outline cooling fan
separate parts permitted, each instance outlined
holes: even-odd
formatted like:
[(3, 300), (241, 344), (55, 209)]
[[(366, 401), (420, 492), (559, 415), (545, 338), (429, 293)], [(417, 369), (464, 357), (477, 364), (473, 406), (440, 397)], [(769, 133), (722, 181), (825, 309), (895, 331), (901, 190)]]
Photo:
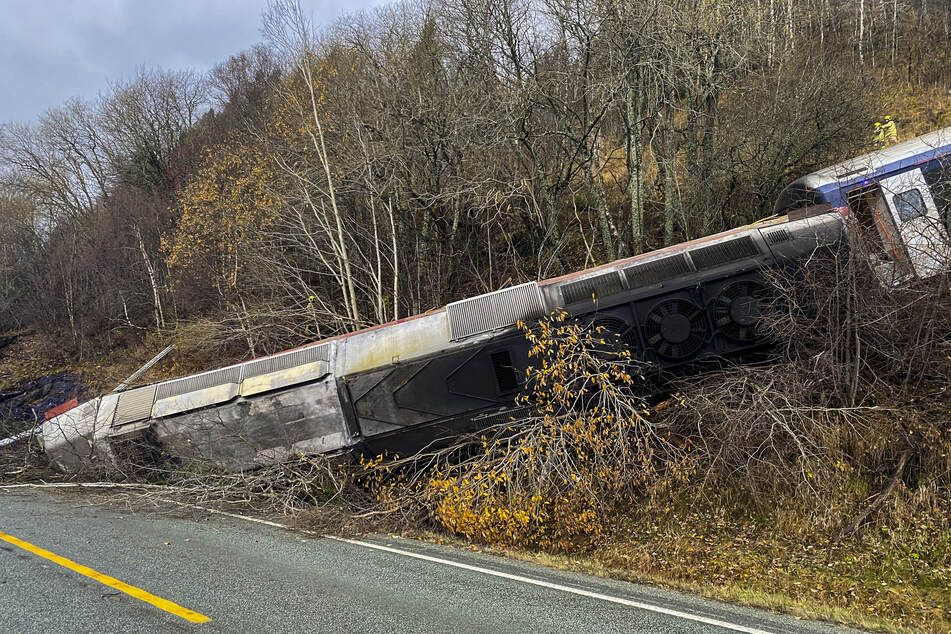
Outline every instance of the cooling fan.
[(690, 301), (679, 297), (663, 301), (653, 306), (647, 316), (645, 327), (646, 342), (661, 356), (670, 359), (684, 359), (694, 354), (703, 346), (707, 331), (707, 326), (703, 308)]
[(714, 324), (718, 332), (733, 340), (743, 343), (755, 343), (759, 338), (758, 325), (763, 305), (769, 294), (768, 288), (764, 283), (753, 280), (741, 280), (724, 285), (714, 302), (713, 309)]
[(636, 333), (634, 327), (622, 318), (612, 315), (599, 315), (581, 322), (583, 326), (590, 329), (595, 339), (602, 339), (606, 342), (603, 347), (605, 351), (629, 350), (634, 357), (639, 349)]

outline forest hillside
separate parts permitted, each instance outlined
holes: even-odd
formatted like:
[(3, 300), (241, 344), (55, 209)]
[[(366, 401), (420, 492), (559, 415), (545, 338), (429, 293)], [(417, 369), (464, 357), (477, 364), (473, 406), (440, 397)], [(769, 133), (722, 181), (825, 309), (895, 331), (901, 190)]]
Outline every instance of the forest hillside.
[(898, 1), (570, 2), (436, 0), (392, 4), (318, 30), (293, 3), (275, 5), (262, 19), (267, 43), (232, 56), (206, 75), (184, 70), (145, 69), (131, 79), (104, 86), (98, 100), (65, 102), (31, 123), (5, 122), (0, 133), (0, 331), (33, 332), (72, 362), (104, 361), (147, 340), (181, 339), (182, 348), (217, 359), (254, 356), (406, 316), (522, 281), (549, 277), (743, 224), (770, 215), (776, 195), (792, 178), (871, 148), (874, 121), (891, 114), (904, 138), (951, 124), (949, 7), (931, 0)]

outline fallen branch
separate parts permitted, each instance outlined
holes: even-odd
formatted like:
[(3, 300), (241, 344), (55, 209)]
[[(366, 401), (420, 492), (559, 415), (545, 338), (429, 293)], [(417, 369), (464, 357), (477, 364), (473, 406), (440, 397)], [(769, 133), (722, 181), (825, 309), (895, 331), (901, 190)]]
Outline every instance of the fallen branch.
[(0, 485), (0, 490), (4, 490), (24, 488), (50, 489), (59, 488), (88, 488), (111, 489), (147, 489), (169, 491), (184, 493), (196, 491), (198, 489), (139, 483), (122, 483), (100, 482), (94, 482), (92, 483), (24, 483), (18, 484)]
[(837, 544), (847, 537), (857, 533), (865, 520), (876, 510), (877, 510), (893, 491), (903, 472), (911, 453), (911, 449), (906, 449), (901, 455), (897, 466), (886, 487), (868, 507), (848, 526), (839, 531), (833, 541), (834, 544)]

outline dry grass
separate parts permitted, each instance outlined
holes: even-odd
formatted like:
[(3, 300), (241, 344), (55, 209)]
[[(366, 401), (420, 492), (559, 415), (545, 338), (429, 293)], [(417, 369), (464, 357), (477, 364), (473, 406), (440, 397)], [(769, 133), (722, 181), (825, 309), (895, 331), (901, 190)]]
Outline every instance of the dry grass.
[(69, 358), (66, 352), (52, 344), (48, 338), (26, 331), (0, 333), (0, 339), (10, 342), (0, 349), (0, 390), (7, 389), (27, 380), (69, 370)]
[[(703, 596), (813, 619), (823, 620), (871, 630), (893, 632), (951, 632), (951, 530), (948, 525), (948, 504), (938, 504), (928, 512), (921, 494), (902, 491), (887, 515), (859, 539), (832, 546), (831, 535), (815, 532), (811, 513), (789, 501), (767, 517), (742, 511), (733, 491), (720, 496), (691, 487), (669, 492), (670, 507), (647, 505), (618, 518), (613, 530), (588, 551), (559, 553), (480, 544), (480, 549), (557, 568), (682, 590)], [(416, 535), (429, 541), (472, 547), (471, 543), (442, 533), (426, 532)]]
[[(608, 569), (632, 571), (638, 576), (675, 584), (725, 598), (806, 616), (833, 619), (854, 625), (899, 630), (907, 627), (936, 632), (951, 630), (951, 563), (946, 555), (951, 544), (946, 505), (928, 515), (895, 508), (858, 539), (834, 545), (829, 534), (815, 531), (809, 523), (813, 514), (793, 503), (779, 501), (776, 512), (762, 517), (738, 513), (737, 504), (712, 495), (709, 502), (656, 510), (652, 513), (640, 512), (622, 519), (614, 539), (604, 543), (589, 555)], [(909, 503), (907, 494), (900, 497), (898, 506)]]
[(193, 322), (166, 331), (149, 333), (140, 338), (129, 339), (114, 349), (104, 348), (100, 354), (89, 355), (79, 360), (67, 350), (59, 346), (50, 337), (28, 331), (0, 333), (0, 339), (12, 338), (12, 342), (0, 349), (0, 390), (20, 383), (60, 372), (71, 372), (81, 375), (87, 392), (92, 395), (111, 391), (124, 379), (168, 345), (173, 343), (177, 348), (138, 381), (149, 382), (177, 377), (221, 366), (240, 359), (241, 353), (208, 346), (204, 342), (210, 326), (201, 322)]
[[(906, 140), (913, 137), (946, 127), (951, 126), (951, 96), (945, 86), (920, 87), (900, 77), (900, 73), (894, 72), (892, 77), (885, 77), (878, 83), (883, 87), (878, 99), (881, 118), (888, 114), (895, 119), (901, 139)], [(870, 139), (872, 134), (870, 126)]]

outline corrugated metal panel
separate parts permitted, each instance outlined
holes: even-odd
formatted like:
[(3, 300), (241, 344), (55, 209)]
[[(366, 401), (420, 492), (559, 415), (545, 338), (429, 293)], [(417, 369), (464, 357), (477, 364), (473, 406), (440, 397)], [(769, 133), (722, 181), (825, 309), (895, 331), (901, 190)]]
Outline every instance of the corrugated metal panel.
[(593, 295), (598, 298), (608, 297), (622, 291), (623, 287), (620, 275), (617, 271), (611, 271), (603, 274), (561, 285), (562, 296), (566, 304), (571, 304), (586, 300), (590, 301)]
[(652, 285), (691, 272), (691, 268), (683, 254), (678, 254), (630, 266), (622, 269), (630, 289), (635, 289)]
[(518, 321), (526, 321), (539, 318), (544, 312), (540, 290), (535, 282), (528, 283), (450, 304), (446, 308), (450, 332), (450, 340), (454, 341), (513, 325)]
[(695, 265), (699, 269), (710, 268), (738, 260), (759, 255), (759, 251), (753, 239), (749, 235), (691, 250), (689, 254)]
[(228, 383), (239, 383), (241, 379), (241, 365), (237, 365), (197, 375), (190, 376), (158, 384), (156, 399), (162, 399)]
[(791, 240), (792, 238), (790, 231), (784, 228), (782, 228), (765, 233), (766, 240), (770, 245), (782, 242)]
[(290, 368), (319, 361), (330, 362), (330, 350), (331, 342), (317, 345), (248, 362), (242, 366), (242, 379), (278, 371), (286, 370)]
[(156, 385), (150, 385), (120, 393), (112, 425), (120, 425), (152, 417), (151, 413), (156, 393)]

